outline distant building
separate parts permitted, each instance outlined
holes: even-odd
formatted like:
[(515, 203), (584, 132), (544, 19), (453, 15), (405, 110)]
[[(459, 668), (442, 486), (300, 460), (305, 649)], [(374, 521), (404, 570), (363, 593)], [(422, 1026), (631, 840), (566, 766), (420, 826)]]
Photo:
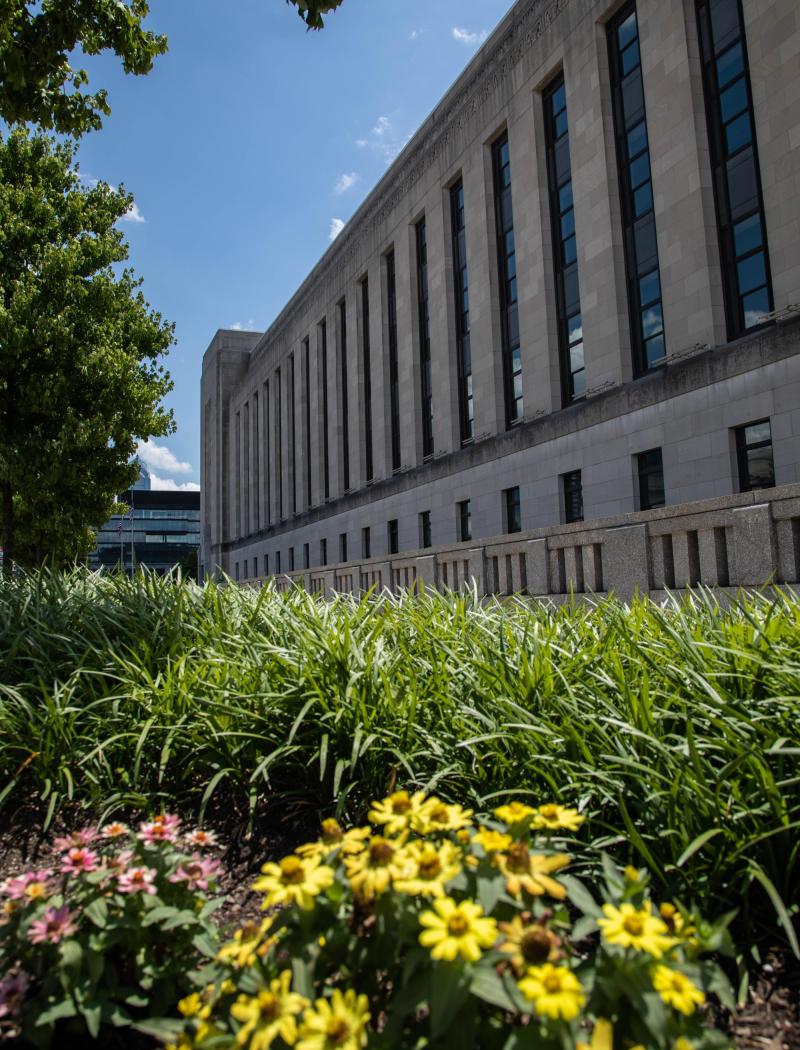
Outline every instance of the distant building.
[(154, 491), (149, 488), (150, 476), (143, 470), (145, 489), (140, 481), (136, 487), (121, 495), (120, 500), (130, 508), (127, 513), (114, 515), (99, 531), (97, 549), (89, 556), (92, 568), (116, 568), (121, 565), (126, 572), (131, 572), (132, 567), (145, 566), (163, 575), (179, 564), (196, 576), (196, 560), (200, 539), (200, 493), (196, 491)]
[(139, 491), (150, 491), (152, 487), (151, 475), (147, 468), (138, 459), (134, 461), (138, 463), (140, 470), (140, 475), (138, 480), (131, 486), (132, 490)]

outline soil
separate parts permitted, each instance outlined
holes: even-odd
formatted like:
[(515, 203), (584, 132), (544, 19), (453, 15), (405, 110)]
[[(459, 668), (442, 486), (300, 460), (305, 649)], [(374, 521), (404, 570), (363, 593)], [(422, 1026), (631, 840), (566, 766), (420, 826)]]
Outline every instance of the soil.
[[(234, 927), (262, 915), (260, 908), (261, 897), (249, 888), (264, 861), (280, 859), (302, 843), (316, 838), (319, 822), (316, 815), (305, 810), (291, 811), (284, 807), (280, 813), (267, 811), (249, 831), (238, 815), (222, 810), (207, 817), (203, 826), (216, 832), (221, 843), (229, 843), (221, 856), (225, 872), (219, 888), (226, 901), (215, 914), (221, 927)], [(732, 1014), (720, 1009), (714, 1021), (729, 1033), (736, 1050), (800, 1050), (800, 962), (789, 952), (777, 946), (762, 952), (766, 963), (752, 976), (746, 1003)], [(85, 814), (65, 812), (44, 836), (41, 831), (44, 814), (35, 808), (4, 815), (0, 830), (0, 879), (36, 867), (46, 867), (54, 862), (50, 844), (53, 836), (89, 823)], [(153, 1050), (158, 1044), (146, 1037), (127, 1032), (93, 1043), (97, 1050)], [(87, 1050), (85, 1038), (75, 1041), (59, 1039), (59, 1050)], [(12, 1050), (26, 1050), (18, 1040), (3, 1040), (0, 1035), (0, 1043)], [(125, 815), (115, 814), (115, 819), (126, 819)], [(135, 823), (136, 816), (129, 816), (129, 823)]]

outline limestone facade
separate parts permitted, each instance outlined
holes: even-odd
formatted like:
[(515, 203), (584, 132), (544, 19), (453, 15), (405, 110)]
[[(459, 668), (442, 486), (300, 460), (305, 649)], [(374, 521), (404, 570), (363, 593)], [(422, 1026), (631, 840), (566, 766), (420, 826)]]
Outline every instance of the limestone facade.
[[(350, 562), (384, 562), (387, 555), (503, 535), (509, 528), (509, 494), (519, 488), (519, 526), (527, 532), (565, 522), (565, 476), (579, 470), (585, 522), (639, 511), (641, 453), (660, 449), (665, 505), (729, 496), (742, 490), (741, 427), (768, 420), (775, 485), (800, 483), (800, 9), (793, 0), (707, 0), (663, 0), (608, 5), (604, 0), (519, 0), (379, 183), (266, 333), (218, 331), (204, 356), (201, 403), (201, 566), (242, 580)], [(719, 134), (738, 135), (749, 116), (757, 147), (762, 250), (741, 262), (746, 222), (727, 226), (719, 181)], [(454, 234), (454, 187), (463, 191), (473, 423), (471, 438), (464, 440), (464, 329), (459, 314), (461, 272)], [(576, 399), (568, 395), (569, 356), (561, 307), (565, 267), (575, 258), (584, 372)], [(557, 78), (564, 78), (572, 211), (559, 220), (550, 103)], [(730, 99), (716, 102), (702, 71), (722, 66), (744, 42), (746, 114), (723, 127)], [(638, 217), (642, 191), (648, 195), (660, 298), (656, 307), (644, 307)], [(646, 129), (644, 164), (630, 159), (642, 125), (626, 128), (621, 76), (638, 59)], [(498, 236), (499, 146), (507, 140), (514, 241)], [(508, 419), (512, 347), (517, 332), (522, 402), (519, 419)], [(740, 267), (744, 325), (733, 320), (730, 266)], [(769, 301), (746, 292), (758, 266), (766, 267)], [(421, 294), (419, 225), (425, 222), (425, 295)], [(724, 34), (738, 16), (741, 40), (728, 48)], [(432, 450), (426, 448), (426, 413), (432, 414)], [(701, 39), (706, 14), (718, 39)], [(635, 190), (633, 164), (650, 184)], [(461, 535), (468, 500), (470, 536)], [(633, 53), (629, 26), (639, 31)]]

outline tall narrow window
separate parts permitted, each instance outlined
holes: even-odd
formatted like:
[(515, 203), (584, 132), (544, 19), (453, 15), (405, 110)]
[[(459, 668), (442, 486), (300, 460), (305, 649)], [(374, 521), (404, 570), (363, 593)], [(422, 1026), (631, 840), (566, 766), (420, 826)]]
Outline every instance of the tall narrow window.
[(471, 501), (468, 499), (457, 503), (457, 518), (458, 542), (465, 542), (472, 539), (471, 520)]
[(566, 404), (582, 396), (586, 389), (581, 307), (580, 299), (568, 125), (564, 77), (560, 75), (547, 91), (544, 98), (549, 190), (556, 287), (563, 404)]
[(363, 527), (361, 531), (362, 543), (362, 558), (367, 559), (371, 558), (371, 534), (370, 527)]
[(310, 543), (304, 543), (303, 548), (303, 569), (309, 569), (310, 565)]
[(460, 438), (462, 445), (474, 438), (474, 411), (473, 400), (468, 277), (463, 183), (459, 181), (450, 191), (455, 300)]
[(237, 411), (235, 419), (235, 531), (237, 538), (242, 536), (241, 507), (241, 413)]
[(289, 380), (289, 395), (290, 443), (289, 447), (291, 488), (290, 497), (292, 514), (297, 515), (297, 483), (296, 474), (297, 454), (295, 416), (295, 359), (293, 353), (289, 359), (290, 371)]
[(281, 552), (277, 551), (275, 554), (275, 570), (277, 574), (281, 574)]
[(639, 490), (639, 510), (647, 510), (665, 506), (665, 495), (662, 450), (657, 448), (636, 455)]
[(243, 516), (244, 535), (249, 535), (251, 531), (250, 506), (250, 490), (251, 486), (250, 467), (250, 448), (251, 444), (250, 421), (250, 409), (249, 402), (244, 404), (243, 432), (244, 471), (243, 476), (244, 511)]
[(698, 0), (697, 7), (710, 145), (728, 333), (729, 339), (734, 339), (748, 329), (760, 324), (773, 307), (765, 222), (743, 18), (740, 0)]
[(399, 531), (397, 519), (391, 519), (387, 524), (388, 553), (391, 555), (397, 554), (399, 550)]
[(362, 347), (364, 399), (364, 425), (365, 469), (366, 481), (371, 481), (374, 475), (373, 462), (371, 362), (370, 333), (369, 289), (368, 280), (366, 276), (361, 283)]
[(503, 371), (505, 398), (506, 424), (509, 428), (523, 419), (522, 368), (518, 313), (518, 303), (509, 146), (508, 134), (504, 133), (492, 146), (493, 160), (494, 186), (502, 329)]
[(387, 304), (389, 367), (391, 456), (392, 470), (398, 470), (401, 465), (400, 430), (398, 339), (396, 305), (396, 279), (395, 254), (392, 249), (386, 256)]
[(266, 525), (271, 525), (272, 521), (271, 486), (272, 484), (271, 445), (272, 436), (270, 426), (271, 419), (270, 382), (266, 381), (263, 388), (264, 434), (264, 460), (265, 512)]
[(614, 107), (614, 121), (619, 175), (629, 309), (635, 370), (638, 375), (664, 363), (666, 356), (659, 266), (643, 85), (640, 60), (638, 28), (635, 4), (629, 3), (609, 22), (608, 33), (610, 62)]
[(584, 518), (581, 470), (574, 470), (562, 475), (564, 511), (564, 519), (565, 523), (583, 522)]
[(310, 338), (305, 338), (303, 342), (304, 394), (305, 432), (305, 460), (306, 482), (306, 507), (310, 508), (312, 504), (311, 440), (311, 404), (310, 381)]
[(520, 488), (516, 486), (511, 488), (504, 490), (505, 515), (505, 529), (507, 533), (513, 533), (520, 532), (522, 527), (521, 518), (521, 511)]
[(432, 544), (431, 519), (431, 510), (426, 510), (419, 513), (419, 531), (420, 535), (419, 539), (421, 548), (429, 548)]
[(269, 555), (265, 554), (263, 557), (263, 563), (264, 567), (263, 571), (265, 577), (269, 575)]
[(775, 479), (773, 453), (770, 421), (767, 419), (740, 427), (735, 430), (740, 492), (746, 492), (756, 489), (775, 486)]
[(254, 507), (255, 515), (255, 524), (256, 530), (260, 530), (261, 515), (260, 510), (260, 486), (261, 482), (260, 467), (260, 428), (259, 397), (258, 390), (253, 393), (253, 429), (254, 433), (253, 448)]
[(348, 562), (348, 538), (347, 533), (341, 533), (339, 537), (339, 562)]
[(320, 566), (326, 566), (328, 561), (327, 552), (327, 539), (323, 537), (320, 541)]
[(349, 490), (350, 486), (349, 431), (348, 380), (347, 351), (346, 300), (342, 300), (339, 304), (340, 346), (340, 389), (342, 446), (341, 450), (342, 458), (342, 477), (344, 491)]
[(319, 326), (320, 345), (322, 396), (322, 435), (323, 457), (323, 480), (324, 500), (330, 499), (329, 457), (328, 394), (327, 330), (327, 324), (323, 319)]
[(283, 437), (282, 398), (281, 371), (279, 368), (275, 374), (276, 418), (276, 434), (277, 468), (276, 472), (278, 515), (280, 521), (284, 518), (283, 487), (283, 464), (282, 459)]
[(420, 353), (422, 444), (423, 458), (430, 458), (433, 454), (433, 407), (431, 361), (430, 319), (429, 312), (427, 249), (426, 222), (423, 218), (416, 226), (417, 271)]
[(289, 572), (294, 571), (295, 567), (295, 548), (290, 546), (289, 551)]

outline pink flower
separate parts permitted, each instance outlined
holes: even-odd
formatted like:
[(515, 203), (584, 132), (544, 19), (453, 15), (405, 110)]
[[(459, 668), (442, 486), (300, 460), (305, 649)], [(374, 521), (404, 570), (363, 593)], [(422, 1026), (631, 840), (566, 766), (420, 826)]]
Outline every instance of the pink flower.
[(198, 828), (191, 832), (186, 837), (187, 843), (197, 848), (206, 848), (216, 846), (218, 843), (216, 834), (210, 831), (206, 831)]
[(205, 890), (209, 889), (209, 883), (217, 878), (221, 867), (220, 863), (216, 860), (203, 858), (198, 855), (194, 856), (179, 866), (173, 874), (169, 877), (169, 881), (173, 883), (185, 882), (189, 890), (193, 891), (197, 889)]
[(124, 823), (118, 822), (112, 822), (101, 828), (101, 836), (106, 839), (115, 839), (129, 834), (130, 830)]
[(97, 834), (95, 829), (87, 826), (77, 831), (72, 832), (66, 836), (56, 837), (54, 840), (54, 845), (56, 849), (63, 852), (72, 848), (87, 846), (96, 839)]
[(128, 869), (119, 875), (117, 885), (120, 892), (127, 893), (143, 892), (154, 896), (157, 892), (153, 882), (157, 873), (155, 869), (143, 867), (134, 867)]
[(115, 856), (106, 860), (106, 866), (110, 874), (118, 876), (125, 872), (134, 854), (134, 850), (124, 850)]
[(58, 908), (51, 908), (46, 911), (42, 919), (31, 922), (28, 932), (28, 938), (33, 945), (45, 942), (57, 944), (63, 939), (76, 931), (77, 926), (74, 921), (77, 913), (72, 912), (64, 905)]
[(18, 1010), (24, 998), (29, 982), (26, 974), (21, 972), (16, 975), (0, 980), (0, 1019), (14, 1015)]
[(48, 894), (50, 890), (48, 882), (52, 874), (52, 869), (43, 869), (37, 871), (26, 873), (22, 875), (10, 877), (0, 884), (0, 893), (4, 894), (12, 900), (35, 900), (44, 899)]
[(92, 850), (81, 847), (76, 847), (70, 849), (63, 861), (61, 871), (65, 873), (74, 874), (93, 871), (97, 868), (99, 859), (98, 854)]
[(145, 843), (176, 842), (180, 828), (180, 819), (174, 815), (164, 814), (157, 817), (151, 822), (142, 822), (139, 826), (138, 838)]

